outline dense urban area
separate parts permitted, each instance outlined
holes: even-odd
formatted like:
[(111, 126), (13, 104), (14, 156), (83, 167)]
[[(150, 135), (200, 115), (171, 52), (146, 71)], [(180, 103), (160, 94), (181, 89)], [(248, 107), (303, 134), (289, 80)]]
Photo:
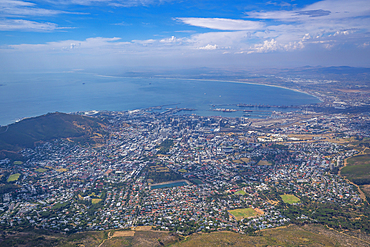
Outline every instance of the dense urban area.
[(305, 109), (288, 112), (274, 112), (269, 118), (261, 119), (195, 116), (190, 114), (179, 115), (179, 111), (189, 109), (168, 108), (163, 111), (157, 108), (120, 112), (96, 111), (75, 113), (79, 115), (91, 116), (105, 121), (103, 134), (95, 133), (95, 137), (102, 141), (91, 144), (79, 144), (69, 139), (59, 139), (41, 144), (35, 148), (22, 149), (23, 161), (0, 160), (2, 189), (0, 208), (0, 225), (2, 229), (17, 230), (30, 227), (68, 233), (96, 230), (125, 229), (137, 226), (151, 226), (155, 229), (186, 235), (197, 232), (228, 230), (244, 234), (252, 234), (257, 230), (293, 224), (319, 223), (335, 229), (349, 229), (369, 232), (368, 191), (362, 192), (359, 186), (368, 184), (368, 178), (351, 178), (342, 176), (349, 157), (369, 154), (370, 118), (368, 114), (339, 113), (327, 114), (312, 112)]

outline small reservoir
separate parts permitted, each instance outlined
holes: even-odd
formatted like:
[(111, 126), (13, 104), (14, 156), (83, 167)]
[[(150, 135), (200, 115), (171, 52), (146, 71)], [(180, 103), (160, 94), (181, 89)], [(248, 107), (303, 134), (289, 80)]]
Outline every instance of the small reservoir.
[(154, 184), (150, 185), (150, 189), (168, 188), (174, 187), (183, 186), (191, 184), (189, 181), (185, 180), (181, 180), (177, 181), (173, 181), (162, 183)]

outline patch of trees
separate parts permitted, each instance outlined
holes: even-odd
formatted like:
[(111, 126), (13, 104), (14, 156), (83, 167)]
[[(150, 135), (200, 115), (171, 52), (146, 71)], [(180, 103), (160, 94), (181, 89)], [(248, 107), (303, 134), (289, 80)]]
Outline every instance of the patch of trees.
[(354, 183), (358, 185), (363, 185), (370, 184), (370, 178), (360, 178), (356, 179), (354, 178), (349, 179)]
[(183, 179), (183, 177), (179, 174), (176, 173), (172, 171), (164, 173), (160, 172), (149, 172), (147, 176), (147, 179), (152, 179), (154, 183), (159, 183), (163, 182), (179, 180)]
[[(327, 226), (333, 228), (340, 230), (347, 229), (356, 230), (360, 230), (366, 232), (370, 234), (369, 215), (364, 215), (360, 217), (360, 215), (367, 211), (366, 209), (361, 209), (358, 211), (353, 211), (353, 207), (352, 209), (351, 206), (343, 207), (340, 205), (329, 203), (313, 203), (308, 205), (298, 206), (289, 205), (285, 209), (283, 213), (285, 216), (290, 218), (292, 223), (296, 224), (300, 224), (308, 222), (316, 222)], [(299, 218), (303, 215), (308, 217), (307, 219), (303, 219)]]
[[(152, 179), (154, 183), (158, 183), (172, 181), (185, 179), (180, 174), (168, 168), (164, 165), (162, 165), (158, 166), (158, 165), (153, 163), (145, 168), (145, 171), (142, 173), (145, 173), (147, 179)], [(166, 169), (165, 170), (165, 171), (162, 170)]]
[(172, 139), (166, 139), (166, 140), (162, 142), (159, 146), (160, 150), (159, 149), (158, 154), (167, 154), (172, 146), (173, 146), (174, 143)]

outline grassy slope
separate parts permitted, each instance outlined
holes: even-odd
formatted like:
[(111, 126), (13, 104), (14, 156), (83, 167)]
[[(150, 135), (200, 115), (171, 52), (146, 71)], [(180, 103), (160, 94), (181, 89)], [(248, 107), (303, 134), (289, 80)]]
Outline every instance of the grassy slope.
[(365, 154), (355, 156), (347, 160), (347, 166), (343, 167), (341, 170), (341, 175), (345, 176), (348, 179), (352, 182), (358, 185), (360, 188), (365, 194), (368, 199), (367, 198), (368, 202), (370, 198), (370, 155), (369, 153), (370, 149), (366, 149), (361, 152)]
[(291, 204), (300, 202), (300, 199), (293, 195), (289, 194), (284, 194), (286, 195), (280, 195), (280, 196), (284, 202), (285, 203)]
[(22, 232), (3, 232), (0, 238), (0, 246), (5, 247), (24, 247), (43, 246), (74, 247), (78, 246), (93, 247), (102, 246), (100, 247), (129, 246), (134, 246), (147, 247), (168, 245), (174, 243), (179, 240), (178, 236), (169, 234), (168, 232), (152, 231), (136, 231), (133, 237), (113, 237), (114, 230), (87, 232), (73, 234), (69, 235), (49, 232), (44, 230), (29, 229)]
[(345, 167), (341, 170), (341, 174), (345, 176), (349, 179), (351, 180), (358, 179), (369, 179), (370, 182), (370, 154), (365, 154), (367, 155), (361, 155), (355, 156), (349, 159), (348, 158), (348, 163), (346, 167)]
[(244, 247), (253, 246), (330, 246), (368, 246), (368, 240), (363, 241), (351, 236), (327, 229), (322, 226), (316, 225), (311, 225), (300, 227), (294, 225), (284, 228), (272, 229), (259, 232), (256, 236), (241, 235), (241, 234), (230, 232), (216, 232), (208, 234), (195, 234), (189, 237), (185, 241), (171, 245), (174, 247), (183, 247), (198, 246), (196, 247), (211, 246), (217, 247), (226, 246)]
[(237, 220), (242, 220), (240, 219), (252, 217), (257, 215), (256, 211), (251, 208), (245, 208), (243, 209), (239, 209), (231, 210), (227, 211), (234, 216)]
[(19, 173), (14, 174), (10, 175), (7, 181), (10, 182), (17, 181), (19, 178), (21, 174)]
[[(185, 238), (185, 240), (179, 242), (179, 237), (166, 232), (154, 231), (136, 231), (133, 237), (117, 237), (111, 238), (115, 230), (96, 232), (89, 232), (66, 235), (48, 232), (43, 230), (31, 230), (19, 233), (11, 232), (4, 232), (0, 240), (0, 246), (60, 246), (64, 247), (71, 246), (82, 246), (89, 247), (98, 246), (104, 241), (101, 247), (110, 246), (165, 246), (180, 247), (195, 246), (199, 247), (208, 246), (303, 246), (353, 246), (364, 247), (370, 245), (370, 236), (347, 232), (342, 233), (328, 229), (320, 225), (307, 225), (303, 226), (289, 225), (291, 226), (274, 229), (270, 229), (258, 232), (255, 236), (244, 235), (232, 232), (215, 232), (207, 234), (194, 234)], [(351, 234), (357, 235), (354, 238)]]
[(76, 115), (72, 115), (63, 113), (50, 113), (45, 115), (32, 118), (25, 119), (19, 122), (0, 128), (0, 159), (6, 157), (17, 155), (14, 153), (24, 148), (33, 148), (38, 143), (48, 141), (59, 138), (73, 138), (79, 141), (82, 141), (89, 138), (95, 132), (101, 132), (101, 126), (102, 122), (99, 120), (94, 118)]

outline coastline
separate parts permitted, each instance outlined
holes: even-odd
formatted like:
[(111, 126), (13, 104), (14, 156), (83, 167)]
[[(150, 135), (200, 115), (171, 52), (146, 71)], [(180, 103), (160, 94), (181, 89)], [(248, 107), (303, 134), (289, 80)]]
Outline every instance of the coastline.
[[(226, 82), (235, 83), (246, 84), (255, 85), (271, 87), (279, 88), (297, 92), (300, 93), (302, 93), (313, 97), (318, 99), (319, 101), (323, 102), (320, 98), (314, 95), (304, 91), (297, 89), (290, 88), (282, 86), (266, 84), (257, 83), (240, 81), (226, 80), (208, 79), (183, 79), (181, 80), (186, 80), (203, 81), (207, 81)], [(160, 79), (177, 79), (178, 81), (178, 78), (157, 78)]]
[[(116, 111), (122, 111), (143, 108), (140, 106), (136, 106), (132, 104), (126, 108), (118, 107), (117, 109), (109, 107), (97, 107), (93, 104), (85, 106), (86, 104), (81, 107), (74, 107), (76, 104), (70, 104), (66, 106), (62, 104), (54, 105), (47, 107), (41, 104), (42, 107), (32, 107), (24, 111), (25, 107), (22, 108), (22, 104), (27, 101), (22, 99), (14, 102), (20, 106), (12, 111), (8, 110), (3, 110), (2, 114), (2, 119), (0, 126), (8, 126), (26, 118), (30, 118), (52, 112), (58, 111), (62, 112), (71, 113), (79, 111), (101, 110)], [(202, 79), (175, 78), (170, 76), (163, 75), (160, 77), (151, 77), (139, 76), (135, 77), (103, 75), (95, 73), (78, 72), (80, 74), (87, 75), (86, 80), (88, 80), (90, 76), (95, 77), (115, 78), (118, 80), (111, 80), (114, 82), (127, 79), (134, 79), (138, 80), (142, 79), (146, 81), (155, 80), (166, 82), (167, 81), (178, 81), (186, 86), (186, 81), (196, 85), (196, 82), (210, 83), (215, 82), (224, 84), (227, 87), (234, 87), (230, 83), (250, 85), (262, 86), (279, 88), (293, 92), (301, 93), (313, 97), (312, 102), (317, 103), (322, 102), (321, 98), (307, 92), (301, 90), (282, 86), (259, 83), (249, 81), (237, 80)], [(78, 94), (85, 94), (86, 90), (82, 87), (77, 89), (76, 93), (73, 90), (72, 93)], [(63, 98), (63, 102), (73, 102), (73, 100), (69, 98), (67, 93), (67, 99)], [(34, 98), (30, 97), (26, 99), (38, 102)], [(42, 85), (42, 83), (38, 83), (36, 86)], [(236, 102), (239, 103), (249, 103), (247, 102)], [(87, 101), (90, 98), (85, 97)], [(56, 101), (54, 97), (52, 101)], [(12, 104), (13, 100), (8, 104)], [(59, 100), (60, 96), (56, 98)], [(75, 83), (74, 86), (79, 84)], [(10, 92), (14, 91), (13, 88)], [(48, 100), (47, 96), (45, 100)], [(300, 105), (298, 103), (294, 105)], [(269, 91), (274, 91), (270, 89)], [(300, 98), (299, 96), (295, 98)]]
[[(235, 83), (246, 84), (255, 85), (272, 87), (284, 89), (296, 92), (305, 94), (313, 97), (317, 99), (321, 102), (323, 102), (323, 100), (319, 98), (319, 97), (308, 92), (304, 91), (298, 89), (290, 88), (283, 86), (267, 84), (251, 82), (242, 81), (238, 80), (228, 80), (208, 79), (193, 79), (185, 78), (165, 77), (154, 77), (154, 78), (155, 79), (172, 80), (179, 80), (188, 81), (186, 80), (193, 81), (205, 81), (226, 82)], [(122, 78), (127, 78), (148, 79), (152, 79), (153, 78), (143, 77), (138, 76), (138, 77), (117, 76), (102, 75), (98, 74), (93, 74), (93, 75), (101, 77)]]

